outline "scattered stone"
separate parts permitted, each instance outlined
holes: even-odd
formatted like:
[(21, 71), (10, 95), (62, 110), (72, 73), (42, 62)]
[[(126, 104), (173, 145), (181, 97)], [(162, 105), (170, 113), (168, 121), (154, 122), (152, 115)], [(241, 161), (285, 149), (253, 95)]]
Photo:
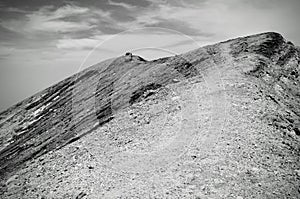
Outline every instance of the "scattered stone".
[(14, 175), (10, 177), (6, 182), (6, 184), (7, 186), (13, 183), (18, 179), (18, 175)]
[(76, 197), (76, 199), (81, 199), (87, 195), (86, 193), (83, 192), (79, 193)]
[(299, 128), (294, 127), (296, 128), (293, 129), (296, 135), (299, 136), (300, 136), (300, 132)]

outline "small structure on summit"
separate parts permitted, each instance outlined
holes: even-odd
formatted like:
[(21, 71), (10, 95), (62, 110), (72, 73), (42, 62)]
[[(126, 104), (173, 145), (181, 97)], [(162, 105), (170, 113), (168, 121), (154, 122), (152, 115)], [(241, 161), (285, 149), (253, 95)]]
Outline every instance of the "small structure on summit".
[(128, 61), (136, 61), (145, 62), (147, 61), (143, 58), (139, 56), (135, 55), (131, 54), (133, 53), (127, 52), (125, 54), (125, 60)]
[(132, 53), (128, 52), (126, 52), (125, 55), (125, 59), (129, 61), (133, 60), (132, 59), (132, 55), (133, 57)]

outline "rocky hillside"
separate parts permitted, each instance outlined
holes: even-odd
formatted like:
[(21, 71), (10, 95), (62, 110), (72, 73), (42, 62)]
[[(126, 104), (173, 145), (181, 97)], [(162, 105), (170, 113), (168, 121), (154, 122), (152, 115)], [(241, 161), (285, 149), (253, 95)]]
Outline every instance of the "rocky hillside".
[(104, 61), (66, 79), (0, 113), (0, 197), (5, 198), (240, 198), (299, 198), (300, 192), (300, 89), (300, 50), (277, 33), (264, 33), (227, 41), (197, 49), (181, 55), (148, 61), (136, 55), (129, 53), (117, 58)]

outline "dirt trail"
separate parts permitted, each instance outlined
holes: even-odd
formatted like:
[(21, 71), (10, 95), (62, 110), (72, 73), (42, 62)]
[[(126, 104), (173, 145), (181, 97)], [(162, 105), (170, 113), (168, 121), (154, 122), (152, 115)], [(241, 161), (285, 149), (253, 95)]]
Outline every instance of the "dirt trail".
[[(123, 176), (128, 179), (114, 189), (105, 194), (104, 198), (115, 198), (122, 197), (126, 191), (139, 187), (142, 181), (144, 186), (151, 185), (158, 187), (158, 192), (162, 198), (168, 197), (172, 198), (181, 197), (179, 193), (174, 192), (175, 195), (168, 195), (168, 188), (162, 188), (167, 186), (165, 184), (180, 180), (168, 169), (174, 167), (181, 157), (189, 153), (189, 150), (193, 150), (191, 144), (197, 142), (197, 151), (199, 151), (197, 158), (201, 160), (210, 159), (210, 154), (222, 133), (225, 124), (226, 116), (226, 94), (225, 90), (219, 69), (221, 63), (216, 64), (217, 61), (225, 60), (218, 56), (217, 60), (213, 59), (207, 64), (211, 65), (203, 76), (204, 81), (199, 83), (195, 83), (188, 88), (182, 89), (178, 94), (182, 108), (180, 113), (181, 117), (181, 123), (179, 131), (173, 139), (171, 143), (165, 143), (164, 149), (155, 153), (155, 155), (143, 156), (141, 159), (138, 154), (134, 154), (129, 158), (128, 156), (121, 158), (118, 155), (116, 159), (120, 162), (114, 162), (113, 166), (117, 165), (118, 171), (124, 171)], [(140, 178), (136, 182), (127, 177), (128, 173), (138, 174)], [(206, 108), (210, 111), (203, 112)], [(202, 89), (205, 85), (206, 89)]]

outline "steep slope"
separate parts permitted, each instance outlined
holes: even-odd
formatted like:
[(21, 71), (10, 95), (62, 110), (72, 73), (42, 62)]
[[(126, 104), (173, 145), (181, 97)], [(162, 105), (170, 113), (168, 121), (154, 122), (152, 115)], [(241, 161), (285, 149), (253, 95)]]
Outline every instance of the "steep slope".
[(300, 195), (299, 184), (300, 177), (299, 128), (300, 105), (299, 90), (299, 49), (276, 33), (265, 33), (236, 39), (205, 47), (177, 56), (148, 61), (128, 53), (124, 56), (103, 62), (89, 68), (21, 102), (2, 113), (0, 122), (1, 140), (0, 156), (1, 190), (3, 198), (183, 198), (296, 198)]

